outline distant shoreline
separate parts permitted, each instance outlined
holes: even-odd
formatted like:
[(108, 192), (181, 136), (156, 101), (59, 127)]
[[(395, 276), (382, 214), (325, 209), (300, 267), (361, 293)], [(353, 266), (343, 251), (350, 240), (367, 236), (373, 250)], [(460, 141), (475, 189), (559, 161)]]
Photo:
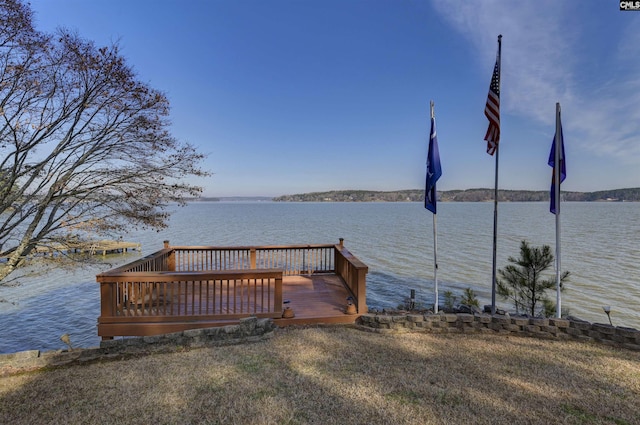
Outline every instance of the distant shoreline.
[[(256, 196), (205, 197), (187, 199), (188, 202), (424, 202), (424, 189), (409, 189), (408, 190), (386, 191), (351, 190), (339, 190), (286, 195), (276, 197)], [(640, 202), (640, 188), (626, 188), (592, 192), (561, 192), (562, 200), (572, 202)], [(485, 188), (473, 189), (442, 191), (438, 191), (438, 202), (494, 202), (494, 190)], [(498, 190), (498, 202), (549, 202), (549, 191), (509, 190)]]
[[(424, 189), (410, 189), (409, 190), (387, 191), (342, 190), (323, 192), (316, 192), (288, 195), (272, 198), (273, 202), (424, 202)], [(627, 188), (593, 192), (569, 192), (563, 191), (561, 195), (563, 201), (585, 202), (640, 202), (640, 188)], [(438, 192), (438, 200), (442, 202), (488, 202), (494, 200), (494, 189), (479, 188), (481, 189), (454, 190)], [(549, 191), (503, 190), (498, 190), (498, 202), (549, 202)]]

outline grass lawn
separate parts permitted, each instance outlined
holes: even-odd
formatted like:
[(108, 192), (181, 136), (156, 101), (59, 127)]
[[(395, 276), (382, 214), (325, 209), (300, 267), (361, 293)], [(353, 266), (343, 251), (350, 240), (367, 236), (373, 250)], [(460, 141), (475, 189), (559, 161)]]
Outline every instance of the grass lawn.
[(640, 353), (593, 344), (493, 335), (432, 334), (420, 333), (374, 334), (347, 327), (280, 328), (272, 339), (259, 343), (213, 348), (204, 348), (54, 369), (0, 378), (0, 424), (434, 424), (640, 424)]

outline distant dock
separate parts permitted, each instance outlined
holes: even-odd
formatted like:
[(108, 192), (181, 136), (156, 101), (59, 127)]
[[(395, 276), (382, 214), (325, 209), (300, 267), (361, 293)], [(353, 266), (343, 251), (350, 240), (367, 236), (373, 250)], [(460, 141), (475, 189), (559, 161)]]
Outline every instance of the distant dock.
[[(38, 245), (29, 256), (53, 256), (62, 254), (85, 253), (92, 255), (103, 255), (118, 253), (124, 254), (130, 250), (134, 250), (141, 251), (141, 244), (136, 242), (130, 242), (118, 240), (102, 240), (98, 241), (88, 241), (75, 243), (61, 244), (61, 243), (49, 245)], [(9, 255), (1, 255), (0, 262), (6, 261)]]

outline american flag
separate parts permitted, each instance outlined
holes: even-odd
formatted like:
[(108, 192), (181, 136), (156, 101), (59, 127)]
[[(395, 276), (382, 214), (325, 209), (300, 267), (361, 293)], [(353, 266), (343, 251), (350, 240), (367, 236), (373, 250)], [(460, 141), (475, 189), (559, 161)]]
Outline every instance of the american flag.
[(487, 101), (485, 108), (485, 115), (489, 121), (489, 125), (484, 139), (487, 141), (487, 153), (493, 155), (498, 147), (500, 136), (500, 113), (499, 109), (500, 105), (500, 58), (498, 53), (490, 85)]

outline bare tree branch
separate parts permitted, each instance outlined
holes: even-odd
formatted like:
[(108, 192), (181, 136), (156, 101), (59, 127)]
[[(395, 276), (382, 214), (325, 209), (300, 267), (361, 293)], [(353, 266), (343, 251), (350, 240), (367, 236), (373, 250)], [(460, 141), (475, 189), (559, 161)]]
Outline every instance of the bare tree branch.
[(164, 94), (139, 81), (120, 53), (117, 45), (99, 47), (64, 29), (53, 35), (43, 35), (33, 29), (30, 10), (17, 0), (3, 0), (0, 4), (0, 159), (0, 254), (8, 260), (0, 265), (0, 282), (20, 266), (36, 246), (50, 241), (81, 240), (141, 226), (157, 229), (165, 227), (168, 217), (164, 207), (173, 202), (183, 203), (185, 198), (200, 195), (201, 188), (186, 182), (189, 178), (209, 175), (198, 167), (203, 158), (191, 145), (177, 141), (169, 132), (169, 103)]

